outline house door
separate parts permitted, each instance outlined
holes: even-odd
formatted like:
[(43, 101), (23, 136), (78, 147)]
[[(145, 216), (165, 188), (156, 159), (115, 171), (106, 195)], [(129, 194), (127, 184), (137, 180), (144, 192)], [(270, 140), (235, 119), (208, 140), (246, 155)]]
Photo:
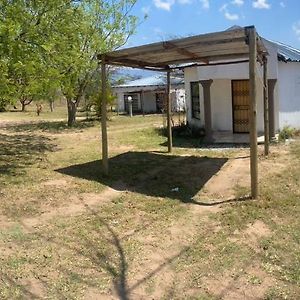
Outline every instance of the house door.
[(250, 114), (250, 105), (249, 84), (249, 80), (232, 80), (232, 96), (233, 118), (233, 133), (249, 133), (250, 129), (250, 124), (249, 120)]

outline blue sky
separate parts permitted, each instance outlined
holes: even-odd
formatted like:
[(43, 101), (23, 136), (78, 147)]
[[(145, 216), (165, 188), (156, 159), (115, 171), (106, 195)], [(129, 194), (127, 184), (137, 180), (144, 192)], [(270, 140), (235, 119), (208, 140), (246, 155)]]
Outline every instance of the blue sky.
[(140, 24), (135, 35), (130, 38), (127, 46), (134, 46), (172, 38), (224, 30), (229, 27), (235, 25), (247, 26), (248, 25), (255, 25), (260, 35), (266, 38), (282, 42), (300, 49), (300, 0), (138, 0), (133, 12), (142, 19), (145, 13), (148, 15), (147, 19)]

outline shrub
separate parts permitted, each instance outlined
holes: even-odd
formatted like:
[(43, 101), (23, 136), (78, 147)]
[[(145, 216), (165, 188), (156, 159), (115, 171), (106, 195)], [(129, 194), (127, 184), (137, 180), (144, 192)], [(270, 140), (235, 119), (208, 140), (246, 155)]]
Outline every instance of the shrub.
[(0, 112), (2, 112), (6, 111), (6, 105), (7, 103), (3, 100), (0, 99)]
[(288, 139), (292, 138), (295, 134), (295, 129), (289, 126), (284, 126), (282, 130), (279, 133), (279, 141), (286, 141), (284, 140)]

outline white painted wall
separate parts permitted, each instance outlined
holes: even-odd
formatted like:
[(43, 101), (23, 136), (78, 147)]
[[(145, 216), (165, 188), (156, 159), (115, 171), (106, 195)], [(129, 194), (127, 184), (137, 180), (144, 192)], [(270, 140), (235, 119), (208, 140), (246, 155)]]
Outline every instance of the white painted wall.
[(226, 79), (224, 80), (214, 80), (211, 86), (211, 99), (212, 121), (212, 126), (213, 130), (218, 131), (232, 131), (232, 101), (231, 84), (231, 80)]
[[(231, 79), (213, 79), (213, 82), (211, 86), (211, 102), (212, 120), (212, 124), (213, 130), (218, 131), (232, 131), (232, 102)], [(203, 77), (199, 79), (199, 73), (198, 68), (189, 68), (185, 70), (186, 97), (187, 113), (187, 118), (190, 125), (198, 127), (204, 127), (205, 122), (204, 111), (204, 102), (203, 89), (200, 83), (200, 120), (192, 118), (191, 113), (190, 82), (204, 80)], [(257, 81), (257, 128), (258, 132), (263, 132), (264, 125), (263, 120), (263, 84), (261, 79)], [(248, 77), (244, 76), (246, 77), (234, 78), (235, 79), (248, 79)]]
[(186, 111), (185, 91), (184, 89), (183, 89), (176, 89), (171, 93), (172, 105), (172, 111)]
[(156, 96), (155, 92), (144, 92), (143, 95), (143, 99), (144, 111), (147, 113), (155, 113), (156, 111)]
[(124, 93), (122, 92), (117, 92), (116, 95), (117, 93), (117, 98), (118, 110), (121, 112), (125, 111), (124, 95)]
[(286, 63), (282, 62), (279, 62), (279, 79), (277, 85), (278, 85), (279, 101), (279, 126), (281, 130), (285, 126), (290, 126), (300, 128), (300, 62), (290, 62)]
[[(125, 110), (124, 97), (127, 93), (135, 92), (138, 93), (142, 91), (144, 95), (143, 97), (144, 111), (147, 113), (156, 113), (156, 93), (163, 89), (162, 87), (156, 86), (146, 86), (144, 87), (128, 87), (118, 88), (116, 87), (112, 89), (117, 96), (117, 100), (119, 105), (119, 112), (123, 112)], [(180, 107), (185, 106), (185, 93), (183, 85), (178, 85), (171, 88), (171, 92), (174, 96), (173, 97), (176, 102), (173, 106), (174, 110)], [(139, 107), (141, 110), (141, 104), (140, 95), (138, 95), (139, 103)]]

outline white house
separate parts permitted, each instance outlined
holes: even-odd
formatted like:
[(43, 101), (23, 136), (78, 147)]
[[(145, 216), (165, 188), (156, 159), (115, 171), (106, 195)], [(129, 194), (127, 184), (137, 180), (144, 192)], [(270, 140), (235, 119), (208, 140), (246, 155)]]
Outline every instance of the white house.
[[(128, 97), (131, 96), (133, 101), (133, 112), (138, 113), (161, 113), (164, 108), (166, 96), (166, 76), (162, 75), (153, 76), (131, 81), (121, 85), (115, 86), (112, 88), (117, 98), (117, 108), (119, 112), (128, 112)], [(184, 79), (177, 77), (171, 77), (171, 85), (172, 107), (172, 111), (185, 111), (185, 102)]]
[[(249, 75), (248, 62), (243, 62), (234, 64), (205, 66), (197, 66), (185, 68), (185, 82), (187, 113), (187, 120), (191, 126), (201, 128), (205, 127), (205, 94), (209, 93), (210, 102), (211, 108), (210, 107), (211, 129), (216, 137), (220, 132), (235, 133), (249, 133)], [(286, 126), (290, 126), (300, 128), (300, 51), (284, 44), (262, 39), (269, 53), (268, 60), (268, 87), (269, 105), (270, 135), (274, 136), (276, 132)], [(257, 84), (258, 101), (257, 112), (257, 126), (258, 132), (264, 132), (263, 111), (263, 70), (259, 63), (257, 65), (259, 77)]]

